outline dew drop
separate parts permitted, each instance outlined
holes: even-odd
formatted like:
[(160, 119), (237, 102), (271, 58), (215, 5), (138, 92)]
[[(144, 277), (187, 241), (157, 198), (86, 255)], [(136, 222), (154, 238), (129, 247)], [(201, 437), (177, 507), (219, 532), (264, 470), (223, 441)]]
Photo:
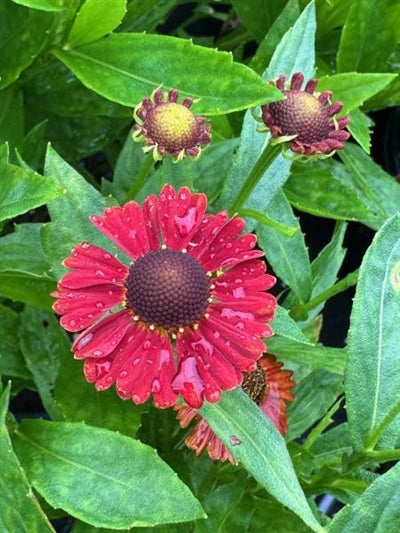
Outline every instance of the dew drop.
[(135, 393), (132, 397), (133, 402), (137, 404), (138, 404), (142, 403), (142, 399), (140, 395), (136, 394)]
[(230, 438), (230, 443), (232, 446), (236, 446), (241, 444), (242, 441), (236, 436), (235, 435), (231, 435)]
[(136, 238), (137, 232), (135, 229), (131, 229), (129, 232), (129, 236), (131, 239), (135, 239)]
[(107, 376), (106, 380), (108, 383), (112, 383), (113, 381), (113, 377), (111, 376)]
[(147, 340), (143, 343), (143, 349), (148, 350), (151, 346), (151, 341)]
[(93, 356), (98, 357), (102, 356), (104, 352), (101, 350), (97, 350), (99, 349), (95, 350), (92, 353)]
[(98, 302), (95, 304), (96, 308), (101, 309), (105, 306), (104, 305), (102, 302)]
[(103, 277), (105, 277), (105, 273), (101, 270), (99, 270), (99, 269), (95, 271), (95, 277), (105, 278)]
[(245, 298), (246, 294), (246, 293), (243, 287), (236, 287), (232, 292), (234, 298), (238, 299)]
[(206, 365), (205, 363), (203, 367), (205, 371), (209, 371), (211, 367), (211, 365), (207, 363)]
[(213, 336), (217, 339), (220, 337), (220, 333), (217, 331), (216, 330), (213, 334)]
[(112, 256), (108, 253), (104, 253), (103, 256), (104, 259), (109, 260), (110, 260)]
[(134, 367), (135, 366), (138, 366), (141, 360), (141, 358), (139, 357), (137, 358), (135, 358), (132, 363)]
[(79, 343), (78, 341), (77, 349), (80, 350), (86, 346), (92, 339), (93, 337), (93, 333), (88, 333), (80, 339)]
[(168, 350), (162, 349), (159, 354), (159, 365), (168, 365), (170, 361), (170, 353)]
[(119, 377), (123, 379), (127, 377), (128, 373), (126, 370), (124, 370), (120, 372)]
[(154, 379), (152, 383), (152, 392), (157, 394), (158, 393), (161, 391), (161, 384), (159, 380), (158, 379)]
[(90, 248), (91, 244), (90, 246), (90, 243), (84, 242), (85, 243), (81, 243), (83, 244), (81, 245), (83, 249), (87, 249)]
[(207, 399), (212, 403), (219, 401), (221, 395), (219, 391), (218, 390), (212, 392), (207, 395)]

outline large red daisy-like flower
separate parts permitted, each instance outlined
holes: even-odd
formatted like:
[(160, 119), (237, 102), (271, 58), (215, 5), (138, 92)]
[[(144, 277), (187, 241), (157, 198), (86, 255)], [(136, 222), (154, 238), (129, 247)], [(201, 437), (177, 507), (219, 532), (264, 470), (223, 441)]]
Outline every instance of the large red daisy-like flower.
[(331, 103), (332, 94), (329, 90), (318, 94), (315, 90), (318, 83), (316, 79), (309, 80), (303, 90), (304, 75), (299, 72), (293, 75), (288, 86), (286, 86), (286, 77), (282, 75), (278, 77), (276, 81), (271, 83), (283, 92), (285, 99), (280, 101), (268, 104), (262, 106), (262, 120), (271, 133), (272, 137), (288, 140), (292, 151), (304, 155), (312, 155), (317, 154), (332, 155), (336, 150), (344, 148), (344, 142), (351, 136), (345, 129), (351, 119), (347, 115), (337, 119), (336, 115), (343, 109), (343, 104), (339, 102)]
[(148, 196), (142, 207), (132, 200), (121, 207), (106, 208), (102, 216), (92, 215), (91, 222), (133, 261), (129, 268), (104, 249), (89, 243), (78, 244), (63, 264), (73, 270), (63, 276), (55, 293), (54, 310), (62, 316), (60, 322), (65, 329), (72, 332), (82, 331), (73, 344), (75, 358), (85, 360), (84, 371), (87, 381), (95, 383), (98, 390), (108, 389), (114, 382), (119, 397), (142, 403), (153, 394), (155, 405), (164, 408), (174, 404), (179, 393), (191, 407), (201, 407), (204, 398), (212, 403), (218, 401), (222, 390), (233, 389), (242, 383), (244, 372), (253, 371), (265, 348), (262, 338), (273, 334), (267, 323), (273, 319), (276, 306), (275, 297), (265, 291), (274, 286), (275, 278), (266, 273), (266, 263), (258, 258), (264, 254), (255, 248), (256, 236), (242, 233), (245, 223), (238, 217), (228, 218), (227, 213), (205, 214), (207, 199), (204, 194), (191, 194), (188, 188), (183, 187), (177, 192), (169, 185), (165, 185), (159, 196)]
[[(282, 369), (282, 363), (278, 362), (273, 355), (269, 354), (258, 361), (256, 370), (245, 375), (242, 388), (274, 424), (283, 436), (287, 430), (287, 403), (294, 399), (291, 389), (296, 385), (292, 378), (292, 371)], [(229, 461), (233, 464), (238, 464), (228, 449), (213, 431), (205, 419), (201, 417), (195, 408), (175, 404), (174, 409), (178, 411), (177, 417), (182, 428), (186, 428), (194, 418), (198, 420), (196, 425), (185, 441), (186, 445), (195, 451), (198, 456), (205, 449), (212, 460)]]

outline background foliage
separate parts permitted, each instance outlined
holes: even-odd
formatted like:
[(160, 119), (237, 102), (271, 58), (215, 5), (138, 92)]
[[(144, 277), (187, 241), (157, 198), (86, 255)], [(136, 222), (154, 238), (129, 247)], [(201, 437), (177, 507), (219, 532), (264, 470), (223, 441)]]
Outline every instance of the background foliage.
[[(400, 186), (392, 174), (399, 174), (399, 135), (389, 117), (399, 117), (400, 0), (274, 0), (220, 1), (138, 0), (0, 0), (0, 371), (3, 386), (0, 401), (0, 448), (1, 474), (0, 530), (9, 531), (90, 533), (115, 530), (170, 533), (241, 532), (305, 533), (310, 531), (381, 533), (399, 532), (400, 384), (399, 322), (400, 310)], [(225, 394), (220, 404), (204, 406), (202, 413), (239, 461), (239, 467), (214, 463), (187, 450), (174, 413), (122, 402), (113, 391), (98, 393), (84, 381), (80, 365), (70, 354), (71, 341), (52, 312), (50, 293), (65, 270), (61, 263), (76, 243), (86, 240), (102, 245), (102, 236), (88, 223), (88, 216), (126, 199), (145, 160), (141, 147), (131, 140), (132, 108), (161, 85), (198, 100), (193, 109), (211, 120), (213, 139), (198, 161), (186, 160), (175, 166), (168, 160), (155, 167), (136, 199), (158, 192), (163, 182), (207, 192), (210, 210), (229, 209), (269, 138), (258, 131), (251, 109), (276, 99), (278, 92), (265, 81), (298, 71), (319, 78), (319, 90), (331, 90), (351, 117), (351, 141), (335, 158), (303, 164), (280, 155), (269, 167), (243, 207), (248, 230), (258, 233), (258, 241), (279, 281), (279, 307), (268, 348), (295, 373), (295, 400), (289, 410), (289, 431), (285, 440), (240, 389)], [(380, 167), (373, 122), (383, 117), (387, 122), (385, 142), (386, 169)], [(325, 330), (336, 325), (331, 309), (337, 300), (336, 315), (350, 314), (349, 330), (336, 331), (331, 345), (324, 340)], [(352, 269), (346, 268), (347, 251), (361, 235), (369, 239)], [(322, 504), (325, 493), (337, 498), (339, 512)], [(242, 446), (230, 447), (229, 435), (240, 435)], [(357, 284), (345, 301), (336, 295)], [(310, 236), (319, 236), (316, 247)]]

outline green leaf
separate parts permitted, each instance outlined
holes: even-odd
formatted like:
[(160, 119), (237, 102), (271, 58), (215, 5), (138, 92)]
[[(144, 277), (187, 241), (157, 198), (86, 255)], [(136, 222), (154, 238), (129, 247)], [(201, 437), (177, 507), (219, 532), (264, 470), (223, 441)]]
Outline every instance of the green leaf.
[[(377, 209), (377, 205), (384, 213), (386, 218), (398, 212), (400, 204), (400, 185), (392, 176), (387, 173), (356, 145), (352, 143), (348, 143), (345, 149), (339, 154), (347, 169), (352, 177), (355, 187), (360, 180), (365, 184), (364, 188), (368, 190), (368, 197), (365, 198), (364, 202), (370, 202), (371, 209)], [(360, 194), (364, 193), (361, 189)], [(375, 200), (371, 203), (371, 199)]]
[(62, 188), (56, 185), (47, 179), (33, 171), (27, 170), (12, 164), (8, 163), (8, 149), (6, 144), (0, 146), (0, 221), (17, 216), (44, 204), (53, 199), (61, 196), (63, 192)]
[(129, 436), (134, 436), (141, 422), (141, 415), (144, 408), (129, 401), (124, 402), (116, 393), (114, 388), (106, 391), (98, 392), (93, 385), (85, 381), (82, 362), (75, 360), (68, 345), (68, 355), (60, 366), (54, 388), (54, 398), (67, 422), (84, 422), (88, 424), (120, 432)]
[(314, 370), (299, 382), (294, 391), (295, 401), (288, 406), (288, 425), (289, 429), (285, 439), (289, 440), (293, 440), (302, 436), (304, 432), (308, 429), (318, 420), (325, 415), (326, 411), (343, 391), (343, 377), (324, 370)]
[[(279, 93), (275, 88), (266, 84), (250, 69), (244, 65), (233, 62), (230, 54), (195, 45), (184, 39), (161, 35), (117, 33), (93, 43), (74, 49), (53, 51), (55, 55), (68, 66), (85, 85), (99, 94), (124, 105), (135, 107), (145, 96), (149, 96), (160, 85), (166, 90), (174, 88), (179, 91), (181, 98), (188, 97), (201, 100), (192, 107), (196, 113), (211, 115), (228, 113), (248, 108), (275, 100)], [(196, 64), (196, 69), (191, 68)]]
[(368, 73), (351, 72), (349, 73), (343, 73), (319, 78), (318, 83), (318, 90), (323, 91), (328, 90), (333, 92), (333, 101), (340, 101), (344, 104), (343, 113), (346, 113), (360, 107), (363, 103), (374, 95), (378, 93), (388, 85), (396, 78), (396, 74), (392, 74), (378, 73), (380, 74)]
[(259, 246), (265, 251), (267, 262), (272, 265), (275, 274), (285, 282), (290, 288), (299, 302), (307, 302), (311, 293), (311, 268), (303, 233), (301, 231), (298, 219), (294, 215), (290, 205), (284, 194), (280, 191), (275, 196), (268, 206), (266, 212), (269, 217), (291, 227), (297, 227), (298, 231), (292, 237), (288, 237), (281, 232), (269, 226), (258, 224), (257, 231)]
[(239, 18), (252, 35), (257, 41), (261, 41), (264, 37), (266, 32), (283, 9), (285, 4), (285, 0), (279, 0), (272, 3), (267, 0), (248, 0), (244, 2), (240, 0), (232, 0), (232, 4)]
[[(335, 229), (334, 234), (331, 240), (318, 255), (311, 264), (312, 278), (312, 287), (311, 299), (317, 296), (332, 286), (337, 280), (338, 272), (342, 265), (346, 251), (343, 247), (343, 243), (347, 227), (347, 224), (340, 224)], [(312, 309), (308, 314), (308, 320), (313, 318), (323, 309), (324, 303)]]
[[(254, 70), (260, 74), (264, 72), (279, 42), (285, 33), (295, 24), (297, 19), (299, 18), (300, 12), (298, 4), (298, 0), (289, 0), (286, 5), (271, 26), (259, 46), (249, 65)], [(240, 2), (241, 6), (246, 3)]]
[(42, 224), (18, 224), (13, 232), (0, 238), (0, 294), (18, 301), (32, 304), (45, 309), (49, 309), (53, 301), (49, 293), (55, 289), (55, 281), (49, 276), (49, 266), (44, 255), (40, 239), (40, 231)]
[(46, 11), (60, 11), (64, 9), (64, 0), (11, 0), (15, 3), (18, 4), (35, 9)]
[[(369, 116), (362, 112), (358, 109), (354, 109), (354, 110), (350, 112), (350, 123), (347, 127), (347, 130), (351, 133), (352, 137), (356, 140), (366, 153), (370, 154), (371, 138), (371, 129), (373, 125), (373, 121)], [(349, 144), (348, 142), (346, 146)]]
[(167, 17), (169, 12), (176, 6), (176, 0), (146, 0), (146, 3), (141, 0), (129, 0), (127, 8), (127, 12), (118, 31), (123, 32), (141, 32), (146, 31), (150, 33), (159, 25), (163, 23)]
[(10, 389), (9, 385), (0, 396), (0, 460), (2, 467), (2, 471), (0, 479), (0, 489), (2, 495), (0, 499), (0, 529), (5, 532), (26, 532), (31, 531), (37, 533), (54, 533), (54, 530), (48, 520), (38, 503), (27, 480), (23, 469), (14, 453), (8, 433), (5, 420), (6, 418)]
[(65, 192), (63, 197), (49, 203), (48, 208), (52, 221), (44, 226), (42, 232), (42, 241), (46, 256), (56, 277), (60, 277), (66, 270), (60, 263), (69, 256), (73, 247), (83, 241), (89, 241), (94, 244), (107, 247), (112, 249), (112, 243), (100, 234), (89, 221), (89, 215), (102, 213), (106, 205), (106, 201), (99, 192), (90, 185), (49, 146), (46, 159), (45, 175), (56, 184), (64, 188)]
[(348, 342), (349, 357), (345, 375), (345, 384), (347, 411), (352, 442), (356, 450), (372, 447), (378, 442), (385, 447), (391, 447), (395, 444), (400, 428), (400, 417), (384, 420), (391, 412), (392, 408), (400, 403), (400, 388), (399, 384), (400, 366), (400, 357), (398, 348), (400, 341), (400, 330), (397, 326), (400, 308), (400, 215), (395, 215), (382, 226), (376, 235), (363, 260), (352, 311)]
[(300, 342), (286, 337), (282, 337), (277, 335), (268, 340), (268, 344), (269, 350), (276, 355), (280, 359), (287, 361), (289, 365), (293, 362), (308, 366), (314, 369), (324, 369), (330, 372), (343, 375), (345, 366), (347, 359), (347, 353), (345, 349), (341, 348), (328, 347), (318, 343), (314, 344), (309, 342)]
[(314, 73), (315, 55), (315, 37), (316, 25), (315, 2), (312, 0), (305, 8), (293, 27), (288, 30), (276, 48), (275, 52), (267, 69), (262, 78), (271, 80), (282, 74), (289, 76), (296, 72), (302, 72), (306, 80), (312, 77)]
[(53, 22), (53, 14), (27, 9), (7, 0), (0, 0), (1, 15), (0, 20), (0, 69), (1, 75), (0, 84), (0, 88), (6, 87), (16, 80), (22, 71), (32, 63), (36, 57), (46, 45), (49, 37), (49, 31)]
[(44, 407), (52, 419), (61, 421), (63, 417), (59, 407), (53, 397), (52, 391), (54, 387), (54, 383), (60, 367), (70, 355), (70, 344), (67, 336), (63, 330), (59, 327), (58, 322), (53, 313), (39, 310), (32, 307), (26, 306), (21, 315), (21, 322), (19, 334), (20, 340), (20, 345), (26, 364), (32, 375)]
[(346, 454), (349, 456), (352, 450), (350, 439), (349, 431), (347, 423), (338, 424), (322, 434), (312, 445), (309, 450), (314, 456), (315, 460), (319, 466), (337, 465), (341, 463), (342, 456)]
[(397, 533), (400, 520), (400, 509), (398, 503), (400, 496), (400, 463), (398, 463), (387, 472), (376, 479), (352, 505), (348, 505), (339, 512), (334, 518), (326, 530), (330, 533), (372, 533)]
[(331, 171), (328, 165), (315, 163), (315, 165), (300, 164), (293, 168), (289, 180), (285, 183), (284, 190), (291, 204), (299, 210), (310, 213), (317, 216), (341, 220), (359, 221), (373, 228), (378, 228), (381, 220), (371, 212), (369, 205), (362, 201), (357, 190), (349, 184), (339, 179)]
[(16, 90), (15, 87), (11, 87), (4, 90), (0, 91), (0, 107), (1, 111), (0, 116), (0, 143), (8, 142), (13, 147), (21, 142), (23, 138), (24, 120), (23, 98), (23, 94), (21, 90)]
[(34, 487), (53, 507), (59, 507), (75, 517), (94, 526), (125, 529), (135, 526), (152, 526), (157, 524), (183, 522), (204, 517), (201, 506), (188, 489), (159, 457), (153, 449), (137, 441), (111, 431), (75, 423), (60, 423), (41, 420), (24, 420), (16, 434), (15, 447), (18, 455), (25, 468)]
[(121, 22), (126, 12), (126, 6), (127, 0), (86, 0), (76, 15), (74, 22), (67, 40), (67, 46), (80, 46), (96, 40), (113, 31)]
[(337, 57), (337, 65), (339, 71), (381, 72), (387, 60), (398, 44), (400, 37), (399, 26), (397, 22), (400, 18), (400, 2), (391, 0), (359, 0), (356, 2), (352, 2), (342, 31)]
[(200, 412), (235, 457), (270, 494), (300, 517), (313, 531), (322, 532), (322, 528), (314, 516), (308, 504), (297, 479), (283, 438), (273, 424), (240, 388), (228, 393), (224, 393), (219, 403), (215, 404), (206, 403)]
[(27, 379), (31, 378), (30, 372), (27, 370), (24, 359), (19, 347), (18, 338), (18, 333), (20, 325), (20, 315), (9, 307), (0, 304), (0, 375)]
[(290, 316), (288, 310), (278, 305), (274, 319), (271, 326), (274, 331), (275, 335), (282, 336), (288, 339), (303, 343), (309, 344), (308, 340), (297, 324)]

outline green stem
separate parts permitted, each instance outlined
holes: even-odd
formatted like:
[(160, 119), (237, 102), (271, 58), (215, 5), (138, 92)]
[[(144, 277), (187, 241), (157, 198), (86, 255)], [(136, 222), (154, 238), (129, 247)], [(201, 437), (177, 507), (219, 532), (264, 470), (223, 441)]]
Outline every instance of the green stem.
[(148, 175), (154, 164), (154, 160), (152, 150), (147, 156), (143, 163), (138, 175), (134, 181), (127, 194), (126, 201), (133, 200), (142, 188), (148, 176)]
[(356, 284), (358, 280), (359, 271), (358, 269), (348, 274), (345, 278), (344, 278), (333, 285), (328, 289), (322, 292), (318, 295), (310, 300), (306, 303), (297, 305), (298, 306), (293, 307), (290, 313), (293, 318), (297, 316), (304, 316), (304, 313), (314, 308), (323, 303), (332, 297), (346, 290), (350, 287)]
[(282, 144), (277, 144), (273, 145), (269, 142), (252, 169), (246, 180), (242, 186), (230, 210), (232, 215), (236, 214), (244, 204), (264, 174), (266, 170), (282, 150)]
[(244, 208), (240, 208), (238, 212), (238, 216), (251, 218), (255, 220), (271, 227), (279, 231), (285, 235), (291, 237), (298, 231), (298, 227), (288, 226), (277, 221), (271, 218), (264, 213), (252, 209)]

